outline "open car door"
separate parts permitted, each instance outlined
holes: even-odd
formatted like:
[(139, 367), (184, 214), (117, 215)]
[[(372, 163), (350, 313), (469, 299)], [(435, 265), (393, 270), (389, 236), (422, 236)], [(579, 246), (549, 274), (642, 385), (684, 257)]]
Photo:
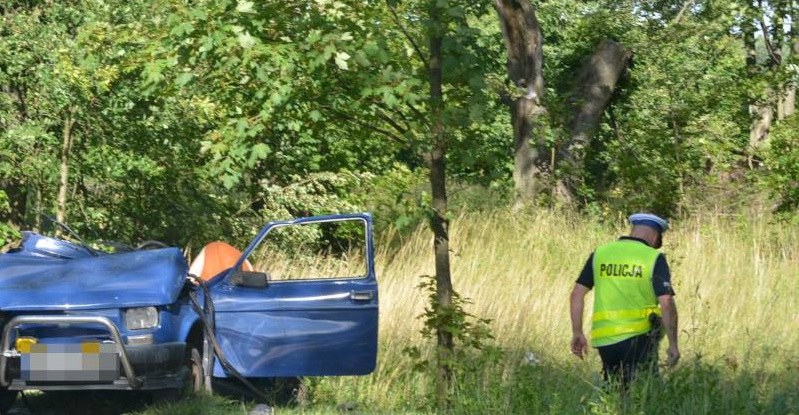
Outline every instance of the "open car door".
[[(236, 265), (225, 276), (209, 286), (216, 312), (216, 335), (226, 358), (244, 377), (322, 376), (333, 375), (361, 375), (371, 373), (376, 366), (378, 318), (378, 288), (375, 274), (372, 218), (368, 213), (312, 217), (268, 223), (245, 250)], [(214, 365), (213, 376), (226, 377), (217, 361)], [(244, 260), (252, 264), (254, 271), (242, 271)]]

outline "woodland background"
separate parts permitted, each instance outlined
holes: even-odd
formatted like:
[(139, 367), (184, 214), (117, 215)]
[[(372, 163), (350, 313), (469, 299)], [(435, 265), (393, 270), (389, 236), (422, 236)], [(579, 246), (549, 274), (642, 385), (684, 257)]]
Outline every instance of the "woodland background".
[[(242, 244), (267, 219), (355, 209), (372, 210), (383, 224), (411, 227), (423, 219), (431, 198), (427, 177), (433, 148), (445, 149), (446, 175), (457, 208), (481, 209), (524, 202), (538, 206), (564, 205), (612, 218), (640, 208), (671, 216), (685, 216), (708, 206), (729, 213), (758, 195), (770, 196), (768, 208), (794, 217), (799, 197), (799, 148), (794, 115), (798, 41), (795, 1), (542, 1), (538, 2), (388, 1), (237, 2), (233, 1), (9, 1), (0, 6), (0, 238), (7, 240), (17, 229), (42, 229), (41, 212), (63, 219), (85, 237), (122, 240), (157, 239), (194, 248), (222, 235)], [(440, 99), (433, 97), (428, 68), (431, 36), (440, 38)], [(507, 48), (499, 18), (503, 6), (510, 34)]]
[[(697, 310), (695, 330), (738, 338), (764, 321), (785, 321), (775, 337), (784, 347), (754, 348), (759, 363), (743, 376), (735, 352), (726, 353), (716, 342), (696, 345), (692, 369), (678, 372), (664, 397), (678, 410), (685, 383), (697, 389), (688, 412), (796, 412), (797, 396), (786, 376), (794, 363), (799, 322), (777, 314), (797, 308), (796, 299), (768, 297), (770, 290), (795, 290), (782, 284), (795, 278), (795, 232), (799, 217), (799, 119), (795, 114), (799, 59), (799, 6), (794, 1), (632, 0), (565, 1), (361, 0), (270, 1), (10, 0), (0, 3), (0, 247), (14, 242), (22, 230), (60, 233), (42, 214), (64, 221), (87, 240), (132, 243), (153, 239), (184, 247), (188, 255), (216, 238), (242, 247), (267, 220), (365, 209), (375, 214), (388, 290), (382, 301), (409, 299), (421, 275), (437, 274), (430, 302), (470, 317), (451, 285), (473, 300), (477, 315), (500, 323), (491, 328), (502, 349), (514, 345), (499, 369), (493, 353), (482, 353), (472, 369), (497, 375), (486, 392), (457, 366), (418, 380), (413, 364), (383, 370), (353, 386), (321, 382), (318, 396), (367, 402), (386, 411), (430, 410), (449, 406), (406, 390), (407, 385), (440, 385), (445, 377), (461, 412), (526, 413), (530, 406), (555, 413), (628, 411), (606, 396), (586, 397), (572, 385), (591, 383), (589, 367), (574, 368), (566, 356), (554, 355), (555, 370), (514, 372), (534, 337), (547, 339), (535, 351), (560, 349), (568, 328), (548, 320), (541, 325), (558, 333), (519, 328), (519, 314), (490, 303), (496, 297), (537, 308), (538, 297), (517, 298), (480, 290), (487, 263), (503, 258), (507, 272), (495, 281), (527, 291), (541, 282), (509, 271), (561, 276), (555, 288), (565, 303), (568, 287), (592, 245), (615, 235), (627, 214), (641, 209), (667, 216), (676, 223), (677, 259), (711, 248), (704, 264), (673, 265), (679, 275), (707, 274), (714, 263), (711, 281), (723, 286), (730, 274), (754, 266), (739, 293), (745, 325), (713, 325)], [(430, 350), (416, 348), (419, 322), (388, 305), (381, 316), (381, 361), (419, 360)], [(477, 318), (465, 336), (453, 340), (483, 349), (495, 339)], [(685, 281), (690, 306), (703, 308), (710, 296), (720, 305), (739, 297), (704, 292)], [(394, 333), (415, 333), (393, 347), (384, 325), (409, 320)], [(491, 260), (477, 249), (468, 257), (463, 246), (490, 247), (496, 241)], [(638, 409), (654, 414), (663, 407), (651, 396)], [(554, 376), (561, 380), (544, 386), (541, 393), (519, 387), (523, 383), (545, 384)], [(766, 355), (789, 362), (779, 371)], [(435, 243), (418, 232), (430, 224)], [(437, 342), (452, 353), (452, 337)], [(558, 322), (568, 315), (561, 309), (549, 318)], [(756, 397), (747, 392), (752, 384), (762, 385)], [(411, 396), (402, 402), (376, 396)], [(703, 363), (702, 356), (713, 356), (719, 365)], [(451, 279), (449, 252), (455, 253)]]

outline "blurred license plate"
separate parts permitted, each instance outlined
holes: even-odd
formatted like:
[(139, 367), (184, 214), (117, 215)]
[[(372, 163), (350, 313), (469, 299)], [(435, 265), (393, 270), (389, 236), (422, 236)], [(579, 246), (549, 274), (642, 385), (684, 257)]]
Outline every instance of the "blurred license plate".
[(37, 382), (110, 382), (116, 380), (119, 376), (119, 361), (115, 344), (110, 344), (92, 342), (79, 344), (35, 344), (31, 346), (29, 352), (21, 354), (21, 376), (23, 380)]

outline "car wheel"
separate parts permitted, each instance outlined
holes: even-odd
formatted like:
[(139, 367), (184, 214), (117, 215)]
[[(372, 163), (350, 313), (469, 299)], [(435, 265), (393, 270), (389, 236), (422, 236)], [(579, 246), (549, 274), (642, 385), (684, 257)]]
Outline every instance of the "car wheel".
[(188, 371), (185, 382), (181, 388), (154, 390), (150, 393), (154, 404), (175, 402), (185, 397), (199, 393), (203, 390), (204, 382), (204, 373), (201, 355), (197, 348), (191, 347), (187, 351), (186, 355), (185, 366)]
[(8, 413), (8, 412), (14, 404), (18, 395), (18, 391), (0, 390), (0, 414), (4, 415)]
[(204, 372), (201, 354), (197, 348), (191, 347), (188, 353), (187, 360), (187, 364), (189, 371), (189, 377), (187, 380), (186, 391), (195, 394), (199, 393), (203, 390), (204, 382)]

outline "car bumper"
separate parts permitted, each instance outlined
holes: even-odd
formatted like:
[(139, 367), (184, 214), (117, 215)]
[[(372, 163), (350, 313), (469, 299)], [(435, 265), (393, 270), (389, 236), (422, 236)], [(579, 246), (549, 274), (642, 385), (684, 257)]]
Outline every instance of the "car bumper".
[[(77, 390), (100, 389), (143, 390), (181, 387), (187, 378), (188, 372), (184, 364), (185, 358), (186, 343), (177, 342), (148, 345), (125, 345), (115, 324), (106, 317), (96, 316), (19, 316), (12, 319), (3, 329), (0, 344), (0, 387), (6, 387), (11, 390), (37, 389), (42, 390)], [(101, 382), (83, 381), (30, 381), (21, 378), (20, 354), (10, 346), (12, 329), (22, 324), (98, 324), (105, 327), (113, 341), (122, 371), (116, 379)]]

